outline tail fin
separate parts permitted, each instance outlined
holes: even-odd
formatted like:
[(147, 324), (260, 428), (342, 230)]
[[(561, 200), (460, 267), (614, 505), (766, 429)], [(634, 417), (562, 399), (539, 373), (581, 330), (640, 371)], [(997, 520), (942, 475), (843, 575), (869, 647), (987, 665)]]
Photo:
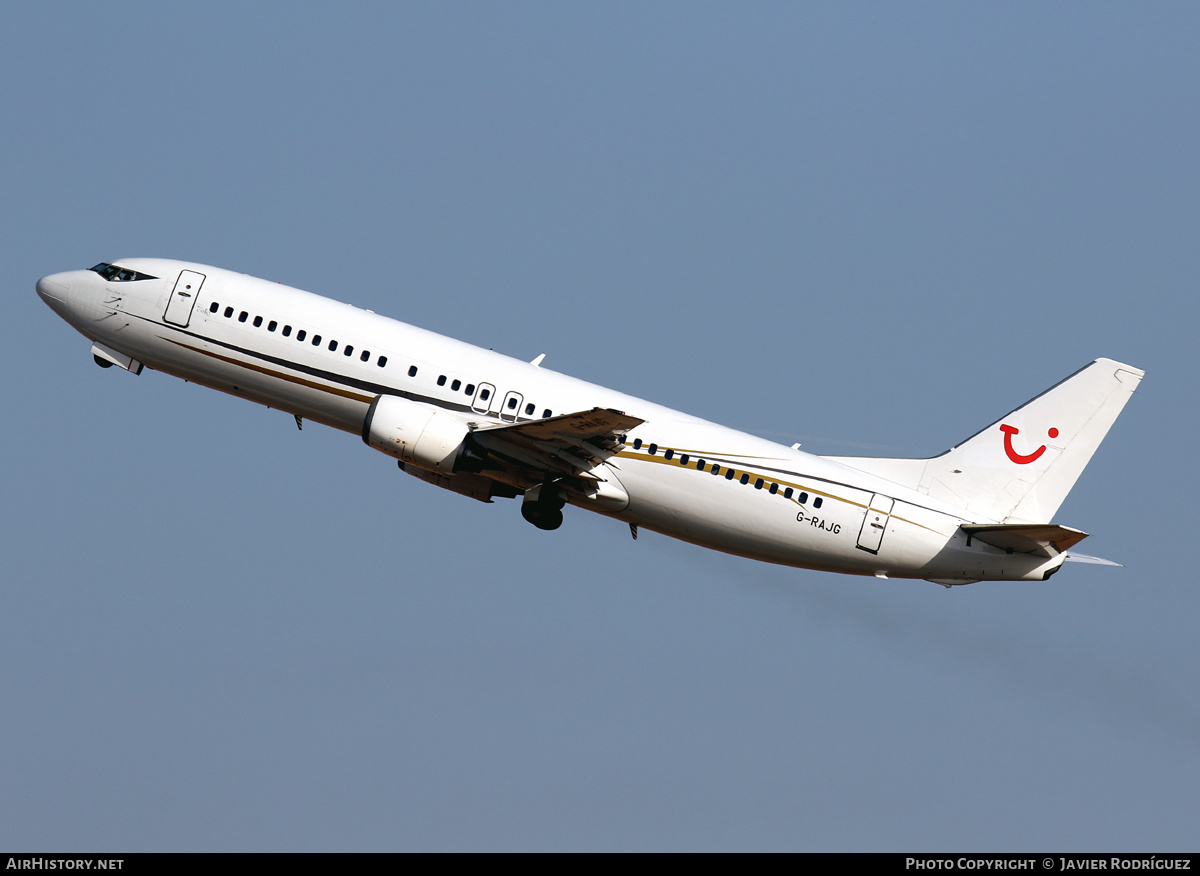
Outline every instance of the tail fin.
[(969, 519), (1013, 523), (1049, 523), (1144, 375), (1144, 371), (1107, 359), (1098, 359), (952, 449), (931, 459), (895, 459), (852, 457), (829, 457), (835, 461), (888, 479), (965, 508)]

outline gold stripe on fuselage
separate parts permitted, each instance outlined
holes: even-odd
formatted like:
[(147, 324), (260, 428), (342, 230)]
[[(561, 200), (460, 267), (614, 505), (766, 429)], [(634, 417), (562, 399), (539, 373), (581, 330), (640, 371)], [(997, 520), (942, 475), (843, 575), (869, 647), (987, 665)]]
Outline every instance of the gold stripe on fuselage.
[[(723, 466), (727, 471), (732, 469), (735, 475), (734, 480), (743, 473), (752, 478), (762, 478), (765, 483), (777, 483), (782, 487), (791, 487), (799, 491), (841, 502), (868, 511), (868, 505), (828, 492), (794, 482), (780, 479), (775, 475), (736, 468), (731, 466)], [(693, 467), (682, 464), (678, 458), (667, 459), (661, 456), (635, 451), (625, 450), (616, 455), (622, 458), (629, 458), (688, 469)], [(690, 449), (687, 454), (704, 460), (721, 455), (728, 457), (747, 456), (740, 454), (716, 454)], [(898, 515), (889, 515), (890, 519), (910, 524), (932, 532), (937, 530)], [(784, 497), (781, 491), (773, 494), (800, 507), (806, 507), (795, 497)], [(869, 492), (858, 488), (852, 488), (864, 492)], [(678, 453), (678, 448), (670, 448)]]
[(193, 346), (170, 338), (165, 338), (170, 342), (184, 348), (203, 355), (268, 376), (287, 381), (298, 385), (369, 404), (375, 396), (369, 396), (343, 389), (322, 384), (279, 371), (229, 357)]
[[(374, 397), (327, 385), (199, 348), (170, 338), (165, 338), (173, 344), (220, 361), (308, 388), (369, 404)], [(796, 490), (847, 504), (867, 511), (867, 505), (821, 490), (794, 482), (780, 479), (773, 474), (755, 472), (730, 466), (722, 466), (727, 470), (733, 468), (736, 477), (745, 474), (753, 478), (763, 477), (764, 482), (777, 483), (783, 488), (790, 487)], [(627, 450), (615, 454), (620, 458), (628, 458), (665, 465), (687, 468), (677, 458), (667, 459), (662, 456)], [(682, 451), (677, 448), (670, 448), (677, 453), (698, 457), (748, 458), (748, 454), (714, 454), (699, 450)], [(931, 528), (899, 516), (891, 515), (892, 519), (911, 524), (930, 531), (936, 531)], [(773, 494), (800, 507), (805, 507), (796, 497), (788, 498), (778, 492)]]

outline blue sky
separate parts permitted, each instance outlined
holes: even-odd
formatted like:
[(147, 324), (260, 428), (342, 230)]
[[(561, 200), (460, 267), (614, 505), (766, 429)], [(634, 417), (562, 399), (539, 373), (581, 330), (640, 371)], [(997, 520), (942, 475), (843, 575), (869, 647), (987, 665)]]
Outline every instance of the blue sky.
[[(0, 240), (7, 276), (2, 608), (0, 612), (0, 845), (9, 848), (152, 850), (409, 850), (422, 849), (1174, 850), (1194, 848), (1200, 799), (1200, 654), (1193, 555), (1200, 208), (1199, 14), (1193, 4), (106, 4), (45, 4), (5, 7)], [(407, 478), (356, 439), (152, 372), (136, 377), (93, 367), (86, 344), (34, 296), (38, 276), (138, 254), (189, 259), (286, 282), (526, 359), (547, 352), (546, 366), (820, 453), (936, 454), (1099, 355), (1144, 367), (1148, 376), (1057, 517), (1094, 535), (1082, 547), (1126, 568), (1069, 567), (1050, 582), (942, 587), (776, 568), (705, 551), (575, 510), (554, 534), (528, 527), (514, 501), (485, 506)]]

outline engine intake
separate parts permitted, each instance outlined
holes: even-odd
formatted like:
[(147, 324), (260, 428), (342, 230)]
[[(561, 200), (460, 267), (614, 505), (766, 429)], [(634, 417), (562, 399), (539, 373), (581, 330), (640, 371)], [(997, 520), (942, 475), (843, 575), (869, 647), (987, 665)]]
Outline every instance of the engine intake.
[[(450, 475), (458, 469), (476, 470), (470, 454), (466, 453), (465, 443), (470, 430), (466, 423), (434, 406), (390, 395), (379, 395), (372, 401), (363, 423), (362, 436), (365, 444), (404, 462), (432, 472)], [(466, 465), (456, 465), (461, 461)]]

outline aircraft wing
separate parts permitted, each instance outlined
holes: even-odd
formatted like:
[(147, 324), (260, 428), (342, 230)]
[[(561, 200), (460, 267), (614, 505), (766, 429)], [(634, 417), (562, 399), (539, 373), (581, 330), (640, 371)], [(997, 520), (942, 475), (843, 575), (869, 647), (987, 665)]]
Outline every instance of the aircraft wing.
[(598, 408), (520, 424), (481, 427), (471, 432), (471, 439), (490, 453), (520, 467), (594, 480), (590, 470), (616, 453), (624, 442), (625, 434), (645, 421), (614, 410)]
[(963, 524), (960, 528), (969, 536), (996, 547), (1018, 553), (1037, 554), (1051, 558), (1063, 553), (1089, 535), (1074, 528), (1051, 524)]

